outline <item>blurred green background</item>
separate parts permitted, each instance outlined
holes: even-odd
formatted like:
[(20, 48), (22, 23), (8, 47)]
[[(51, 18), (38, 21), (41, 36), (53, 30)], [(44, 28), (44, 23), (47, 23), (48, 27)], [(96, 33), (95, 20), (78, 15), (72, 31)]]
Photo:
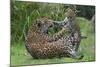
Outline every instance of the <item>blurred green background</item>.
[[(82, 35), (88, 36), (87, 37), (87, 39), (84, 39), (81, 41), (79, 51), (84, 54), (84, 58), (80, 60), (74, 59), (69, 58), (65, 57), (58, 59), (60, 58), (46, 59), (33, 59), (27, 51), (25, 47), (24, 32), (25, 31), (27, 31), (33, 22), (35, 20), (39, 18), (46, 17), (51, 18), (51, 19), (59, 21), (64, 19), (65, 18), (64, 14), (66, 9), (71, 6), (73, 6), (73, 5), (67, 4), (68, 5), (64, 4), (47, 3), (31, 2), (15, 1), (11, 1), (11, 65), (26, 65), (43, 64), (60, 63), (77, 62), (90, 61), (94, 61), (95, 59), (95, 23), (90, 21), (93, 15), (94, 17), (95, 13), (95, 6), (76, 5), (74, 5), (77, 11), (77, 22), (79, 23), (81, 30)], [(52, 31), (54, 31), (53, 29)]]

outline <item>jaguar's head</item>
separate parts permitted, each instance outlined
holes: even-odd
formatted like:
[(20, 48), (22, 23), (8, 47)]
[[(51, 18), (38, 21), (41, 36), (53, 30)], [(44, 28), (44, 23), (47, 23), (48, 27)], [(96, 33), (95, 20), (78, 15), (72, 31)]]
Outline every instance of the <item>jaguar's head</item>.
[(52, 20), (51, 20), (47, 18), (40, 18), (42, 19), (37, 19), (36, 22), (37, 26), (40, 30), (42, 33), (47, 34), (48, 34), (48, 29), (51, 27), (53, 27), (53, 23)]

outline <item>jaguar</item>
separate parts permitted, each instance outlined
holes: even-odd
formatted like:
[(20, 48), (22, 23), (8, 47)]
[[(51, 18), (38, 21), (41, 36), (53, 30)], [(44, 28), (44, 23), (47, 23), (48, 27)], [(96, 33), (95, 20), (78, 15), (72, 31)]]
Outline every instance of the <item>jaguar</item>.
[[(61, 57), (69, 57), (78, 59), (83, 58), (83, 55), (79, 55), (78, 51), (77, 53), (80, 44), (81, 38), (80, 29), (78, 25), (76, 25), (75, 16), (75, 14), (73, 15), (70, 13), (74, 13), (70, 8), (69, 11), (66, 13), (69, 13), (65, 19), (64, 21), (59, 23), (52, 20), (50, 20), (46, 18), (39, 19), (34, 22), (31, 28), (30, 27), (27, 35), (26, 38), (26, 47), (28, 51), (34, 59), (35, 58), (46, 58)], [(48, 33), (48, 28), (54, 26), (57, 25), (59, 25), (57, 26), (62, 28), (59, 32), (55, 33), (53, 37), (49, 36)], [(66, 36), (64, 36), (65, 31), (66, 32), (68, 32), (70, 33)]]

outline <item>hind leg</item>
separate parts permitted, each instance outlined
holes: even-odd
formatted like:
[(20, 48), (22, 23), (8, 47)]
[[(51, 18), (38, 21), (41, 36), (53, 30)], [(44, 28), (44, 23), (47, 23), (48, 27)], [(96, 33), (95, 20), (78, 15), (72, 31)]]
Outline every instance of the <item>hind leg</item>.
[(65, 50), (64, 52), (68, 58), (69, 57), (75, 59), (81, 59), (85, 56), (81, 54), (80, 54), (74, 50), (68, 51), (69, 50)]
[(77, 52), (73, 50), (70, 52), (70, 57), (76, 59), (81, 59), (85, 56), (81, 54), (80, 54)]

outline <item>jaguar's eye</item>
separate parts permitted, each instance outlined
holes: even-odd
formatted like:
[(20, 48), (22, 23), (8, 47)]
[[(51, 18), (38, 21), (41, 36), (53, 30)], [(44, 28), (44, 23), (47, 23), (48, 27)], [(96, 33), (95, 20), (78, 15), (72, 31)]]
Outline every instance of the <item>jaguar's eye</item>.
[(36, 24), (38, 25), (39, 28), (41, 25), (41, 23)]
[(53, 27), (53, 25), (48, 26), (51, 27)]

